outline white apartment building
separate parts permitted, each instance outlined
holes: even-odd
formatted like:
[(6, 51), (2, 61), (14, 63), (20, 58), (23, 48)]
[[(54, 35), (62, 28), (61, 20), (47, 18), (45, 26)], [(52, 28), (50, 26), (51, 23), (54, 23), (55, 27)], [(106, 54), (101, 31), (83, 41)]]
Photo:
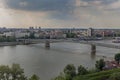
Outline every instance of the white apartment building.
[(25, 36), (29, 37), (30, 36), (30, 32), (26, 32), (16, 31), (15, 33), (15, 37), (18, 38), (27, 37)]
[(90, 27), (87, 31), (87, 35), (90, 37), (94, 35), (93, 34), (94, 30), (91, 28)]
[(15, 37), (15, 32), (4, 32), (4, 35), (7, 37)]

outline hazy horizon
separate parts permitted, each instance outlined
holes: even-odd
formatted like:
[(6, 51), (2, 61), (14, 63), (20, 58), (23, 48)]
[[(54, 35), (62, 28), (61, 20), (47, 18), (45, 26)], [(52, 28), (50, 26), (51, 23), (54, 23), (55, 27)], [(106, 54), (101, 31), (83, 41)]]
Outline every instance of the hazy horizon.
[(18, 26), (18, 28), (22, 27), (23, 28), (27, 28), (31, 26), (35, 26), (45, 28), (87, 28), (91, 27), (96, 28), (120, 28), (120, 0), (0, 0), (0, 27), (17, 28)]

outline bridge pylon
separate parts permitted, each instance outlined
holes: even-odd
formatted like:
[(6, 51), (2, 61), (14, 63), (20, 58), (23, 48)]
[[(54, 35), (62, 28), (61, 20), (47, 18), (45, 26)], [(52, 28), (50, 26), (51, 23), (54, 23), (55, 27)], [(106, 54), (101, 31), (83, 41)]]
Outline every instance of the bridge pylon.
[(95, 54), (96, 52), (96, 45), (95, 44), (91, 44), (91, 54)]
[(45, 44), (45, 48), (50, 48), (50, 41), (46, 40)]

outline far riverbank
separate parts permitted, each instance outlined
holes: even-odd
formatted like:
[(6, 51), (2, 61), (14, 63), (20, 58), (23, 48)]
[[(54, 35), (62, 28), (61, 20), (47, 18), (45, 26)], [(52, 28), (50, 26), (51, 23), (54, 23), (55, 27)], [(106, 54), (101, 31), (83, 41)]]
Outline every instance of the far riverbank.
[(25, 43), (19, 42), (0, 42), (0, 46), (10, 46), (19, 45), (23, 45)]

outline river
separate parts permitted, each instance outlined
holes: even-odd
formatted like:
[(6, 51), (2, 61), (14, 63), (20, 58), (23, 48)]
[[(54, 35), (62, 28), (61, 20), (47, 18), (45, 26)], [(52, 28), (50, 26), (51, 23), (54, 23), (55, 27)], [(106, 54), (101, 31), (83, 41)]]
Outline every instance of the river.
[(23, 69), (24, 67), (25, 74), (29, 76), (33, 74), (36, 74), (40, 76), (41, 80), (50, 80), (50, 79), (55, 77), (55, 76), (59, 75), (60, 72), (63, 72), (64, 67), (68, 64), (73, 64), (77, 67), (79, 65), (83, 65), (88, 68), (94, 68), (95, 62), (98, 59), (103, 58), (104, 55), (105, 57), (106, 55), (107, 59), (112, 59), (114, 56), (114, 54), (119, 52), (120, 50), (118, 49), (108, 48), (102, 47), (98, 47), (97, 45), (97, 50), (96, 55), (91, 55), (90, 51), (91, 47), (90, 45), (81, 44), (77, 43), (62, 42), (60, 43), (53, 43), (51, 44), (51, 48), (49, 49), (44, 48), (44, 44), (40, 43), (42, 44), (23, 45), (12, 46), (8, 46), (0, 47), (0, 64), (3, 65), (1, 64), (7, 65), (11, 65), (12, 63), (16, 63), (20, 64)]

